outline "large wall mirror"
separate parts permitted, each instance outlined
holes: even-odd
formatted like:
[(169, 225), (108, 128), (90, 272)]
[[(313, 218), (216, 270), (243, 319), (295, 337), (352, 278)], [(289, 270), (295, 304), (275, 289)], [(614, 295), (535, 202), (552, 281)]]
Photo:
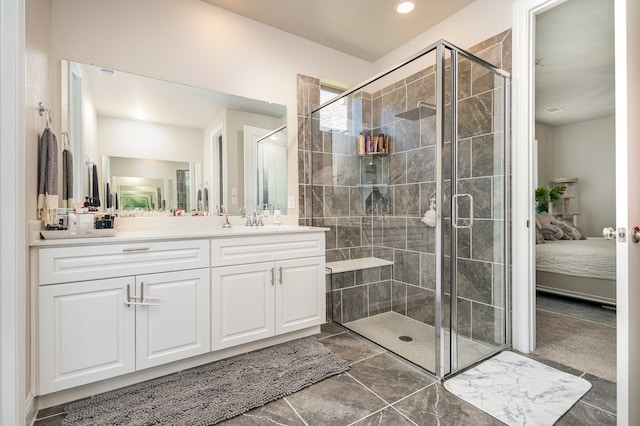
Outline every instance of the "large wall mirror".
[[(264, 154), (264, 136), (283, 138), (286, 124), (286, 107), (282, 105), (212, 91), (118, 71), (114, 69), (62, 60), (63, 147), (71, 152), (73, 159), (73, 201), (99, 205), (101, 210), (117, 212), (157, 212), (167, 214), (179, 207), (187, 212), (207, 212), (214, 214), (223, 209), (232, 214), (237, 214), (242, 206), (251, 207), (262, 203), (278, 204), (283, 212), (287, 209), (283, 198), (286, 193), (286, 141), (269, 144), (268, 155)], [(265, 176), (269, 179), (265, 188)]]

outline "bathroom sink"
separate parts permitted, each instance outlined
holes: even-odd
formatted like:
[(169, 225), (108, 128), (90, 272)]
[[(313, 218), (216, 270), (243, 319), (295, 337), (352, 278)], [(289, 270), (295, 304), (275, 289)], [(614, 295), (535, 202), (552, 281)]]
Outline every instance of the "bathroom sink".
[(242, 226), (244, 225), (233, 226), (229, 228), (225, 228), (221, 226), (219, 228), (222, 232), (227, 233), (235, 233), (239, 234), (252, 233), (260, 233), (283, 232), (289, 232), (299, 230), (306, 230), (310, 228), (306, 226), (288, 225), (275, 225), (269, 224), (262, 226)]

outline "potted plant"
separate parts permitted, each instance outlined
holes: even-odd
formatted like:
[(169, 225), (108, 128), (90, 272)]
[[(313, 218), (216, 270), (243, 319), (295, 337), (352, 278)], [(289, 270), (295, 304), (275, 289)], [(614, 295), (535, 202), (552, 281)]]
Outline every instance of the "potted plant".
[(552, 203), (561, 199), (563, 194), (566, 190), (566, 186), (557, 186), (551, 189), (551, 188), (542, 185), (537, 187), (535, 191), (536, 213), (548, 212), (549, 203)]

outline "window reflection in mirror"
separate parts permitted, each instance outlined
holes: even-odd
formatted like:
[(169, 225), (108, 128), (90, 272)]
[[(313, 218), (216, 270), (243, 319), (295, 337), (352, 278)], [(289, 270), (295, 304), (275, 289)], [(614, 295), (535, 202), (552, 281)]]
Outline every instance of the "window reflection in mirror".
[[(98, 169), (101, 209), (106, 208), (108, 197), (111, 211), (116, 211), (115, 195), (118, 194), (118, 209), (124, 208), (123, 195), (132, 206), (145, 205), (140, 209), (167, 212), (179, 207), (187, 211), (208, 211), (214, 214), (221, 205), (231, 214), (237, 214), (240, 207), (246, 203), (243, 137), (244, 125), (257, 126), (272, 131), (286, 124), (286, 108), (282, 105), (207, 90), (127, 73), (107, 68), (62, 60), (62, 91), (63, 131), (69, 135), (69, 148), (74, 158), (74, 202), (81, 202), (89, 193), (85, 163), (95, 163)], [(155, 168), (145, 161), (183, 163), (174, 168), (170, 178), (167, 174), (150, 174)], [(129, 159), (130, 169), (113, 173), (112, 158)], [(134, 185), (122, 182), (124, 178), (152, 180)], [(252, 180), (253, 191), (257, 193), (257, 181)], [(281, 190), (286, 193), (286, 179)]]

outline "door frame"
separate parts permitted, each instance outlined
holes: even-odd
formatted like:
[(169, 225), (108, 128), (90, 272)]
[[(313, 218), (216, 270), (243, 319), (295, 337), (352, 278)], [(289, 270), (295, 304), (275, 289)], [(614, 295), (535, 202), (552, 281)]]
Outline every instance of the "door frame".
[[(27, 271), (26, 264), (27, 254), (25, 214), (24, 210), (26, 189), (24, 176), (26, 124), (25, 75), (25, 19), (26, 9), (24, 0), (0, 0), (0, 90), (2, 94), (0, 101), (0, 204), (7, 207), (0, 214), (0, 290), (0, 348), (2, 352), (0, 359), (0, 423), (18, 425), (25, 424), (25, 414), (33, 409), (33, 396), (26, 382), (27, 372), (26, 314), (27, 298)], [(29, 111), (34, 114), (38, 105), (30, 105)]]
[[(513, 26), (513, 68), (512, 127), (514, 143), (512, 150), (512, 244), (514, 256), (512, 262), (513, 302), (513, 348), (524, 353), (531, 353), (535, 348), (535, 276), (534, 221), (532, 204), (534, 189), (534, 122), (535, 100), (534, 92), (535, 42), (535, 16), (567, 0), (518, 0), (514, 3)], [(640, 9), (634, 0), (614, 0), (615, 17), (616, 85), (616, 219), (617, 227), (631, 227), (634, 219), (640, 219), (640, 211), (637, 201), (632, 207), (629, 187), (632, 177), (628, 174), (632, 169), (633, 159), (640, 155), (640, 148), (627, 142), (640, 134), (637, 122), (630, 119), (634, 113), (637, 118), (640, 107), (640, 100), (628, 98), (629, 88), (640, 84), (632, 72), (638, 70), (640, 59), (636, 50), (640, 33), (637, 15)], [(640, 247), (629, 247), (629, 241), (617, 243), (617, 293), (618, 297), (617, 330), (617, 424), (628, 424), (629, 419), (637, 417), (638, 408), (630, 406), (629, 401), (634, 400), (639, 387), (637, 369), (630, 361), (630, 355), (640, 347), (639, 339), (631, 329), (629, 302), (640, 290), (630, 289), (630, 274), (640, 275), (640, 268), (631, 269), (629, 262), (631, 248), (637, 252)], [(629, 54), (633, 56), (630, 61), (626, 58)], [(636, 312), (634, 321), (640, 317)]]

